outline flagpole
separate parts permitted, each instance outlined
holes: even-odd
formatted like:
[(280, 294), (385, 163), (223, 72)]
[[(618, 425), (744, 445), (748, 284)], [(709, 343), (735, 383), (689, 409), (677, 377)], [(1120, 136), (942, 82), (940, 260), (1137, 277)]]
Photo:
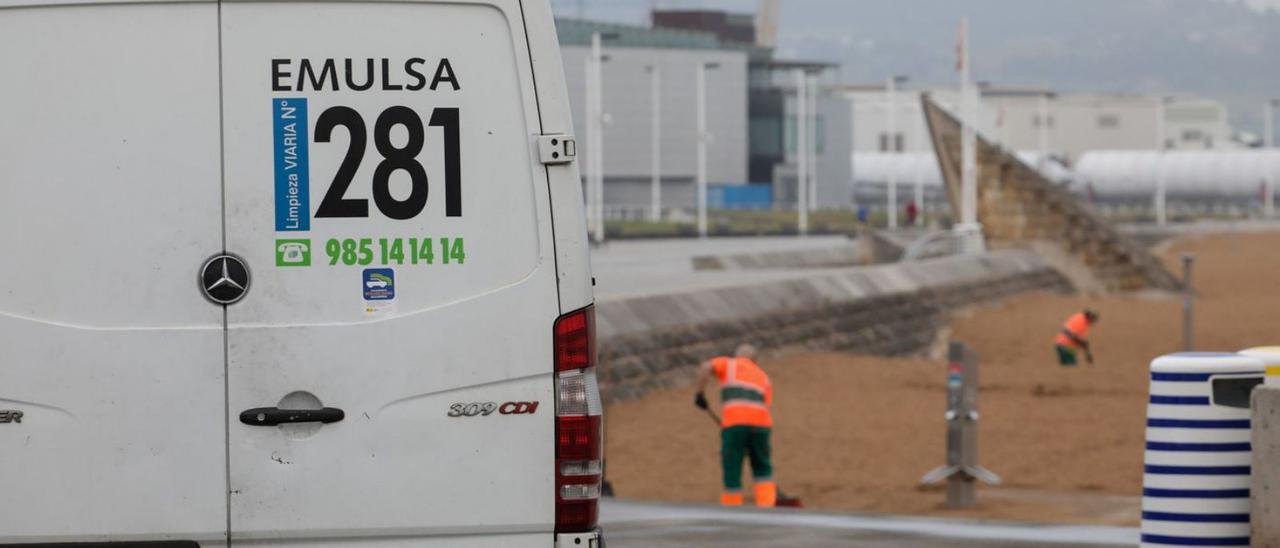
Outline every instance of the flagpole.
[(977, 179), (975, 122), (976, 116), (976, 98), (972, 88), (969, 49), (969, 27), (967, 17), (962, 17), (960, 23), (958, 54), (958, 66), (960, 73), (961, 161), (961, 222), (954, 227), (964, 253), (971, 254), (982, 253), (985, 249), (982, 232), (982, 228), (977, 219)]

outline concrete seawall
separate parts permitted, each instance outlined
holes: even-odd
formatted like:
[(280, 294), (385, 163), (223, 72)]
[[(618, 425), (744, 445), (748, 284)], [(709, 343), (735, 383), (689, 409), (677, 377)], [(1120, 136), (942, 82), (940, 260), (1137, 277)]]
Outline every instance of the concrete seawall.
[(655, 389), (685, 385), (691, 380), (697, 363), (708, 357), (729, 352), (738, 342), (751, 341), (771, 355), (803, 350), (837, 350), (879, 355), (906, 355), (922, 351), (933, 343), (949, 311), (1028, 291), (1070, 291), (1070, 283), (1039, 256), (1028, 251), (1006, 250), (979, 257), (956, 257), (860, 268), (826, 269), (798, 272), (796, 277), (753, 284), (718, 287), (655, 295), (602, 299), (598, 304), (598, 325), (601, 348), (600, 380), (606, 400), (628, 400)]
[(735, 253), (722, 255), (706, 254), (691, 257), (694, 270), (792, 269), (849, 267), (896, 262), (902, 258), (904, 247), (881, 231), (875, 230), (864, 230), (862, 236), (839, 243), (834, 242), (827, 246), (794, 250)]

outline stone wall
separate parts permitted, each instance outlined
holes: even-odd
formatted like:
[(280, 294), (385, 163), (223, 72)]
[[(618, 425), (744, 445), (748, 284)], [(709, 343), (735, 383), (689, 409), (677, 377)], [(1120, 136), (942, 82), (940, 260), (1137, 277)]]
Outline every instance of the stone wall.
[(1068, 291), (1072, 288), (1065, 278), (1034, 253), (1012, 249), (978, 257), (956, 257), (872, 267), (819, 271), (794, 279), (761, 284), (599, 302), (596, 309), (601, 349), (600, 382), (606, 401), (631, 399), (655, 389), (685, 385), (692, 380), (697, 364), (712, 356), (726, 354), (742, 341), (752, 342), (767, 354), (835, 350), (887, 356), (907, 355), (921, 352), (934, 342), (940, 329), (947, 324), (949, 311), (1027, 291)]
[[(1067, 261), (1054, 266), (1062, 270), (1076, 270), (1078, 265), (1090, 271), (1100, 290), (1123, 291), (1151, 288), (1171, 290), (1178, 289), (1180, 284), (1145, 247), (1117, 230), (1108, 222), (1097, 216), (1062, 187), (1050, 181), (1011, 153), (979, 137), (976, 141), (977, 155), (978, 219), (989, 247), (993, 249), (1038, 246), (1056, 246), (1062, 251), (1047, 256)], [(960, 209), (961, 130), (958, 120), (924, 95), (923, 106), (953, 212)]]

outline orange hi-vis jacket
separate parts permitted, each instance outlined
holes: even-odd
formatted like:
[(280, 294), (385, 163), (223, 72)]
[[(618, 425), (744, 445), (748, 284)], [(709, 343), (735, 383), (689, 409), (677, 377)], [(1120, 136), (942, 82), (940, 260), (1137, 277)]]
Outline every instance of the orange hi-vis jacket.
[[(1070, 316), (1063, 325), (1063, 329), (1073, 334), (1078, 338), (1085, 341), (1089, 328), (1089, 323), (1083, 312)], [(1072, 348), (1081, 348), (1078, 344), (1066, 335), (1065, 333), (1059, 332), (1055, 340), (1055, 344)]]
[(721, 385), (722, 419), (722, 427), (743, 426), (772, 427), (772, 419), (769, 407), (772, 403), (772, 384), (766, 373), (751, 359), (741, 358), (720, 357), (712, 360), (712, 368)]

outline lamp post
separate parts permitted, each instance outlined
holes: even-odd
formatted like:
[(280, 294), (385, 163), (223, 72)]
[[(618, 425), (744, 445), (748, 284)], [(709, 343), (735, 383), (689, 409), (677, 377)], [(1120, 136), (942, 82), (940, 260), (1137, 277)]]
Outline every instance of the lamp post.
[[(1269, 157), (1275, 156), (1274, 145), (1274, 127), (1275, 107), (1280, 104), (1280, 99), (1272, 99), (1266, 101), (1264, 105), (1263, 145)], [(1276, 168), (1274, 160), (1264, 160), (1266, 165), (1265, 172), (1264, 195), (1264, 214), (1266, 218), (1274, 217), (1274, 203)]]
[(585, 60), (584, 67), (584, 82), (585, 86), (584, 115), (585, 142), (587, 150), (584, 169), (585, 188), (584, 188), (587, 228), (592, 241), (596, 241), (595, 228), (595, 176), (600, 167), (596, 165), (596, 148), (595, 137), (597, 129), (596, 120), (596, 75), (597, 53), (596, 49), (598, 33), (591, 38), (592, 46)]
[(974, 124), (976, 116), (969, 65), (967, 37), (968, 31), (968, 22), (966, 18), (962, 22), (962, 59), (961, 88), (962, 154), (962, 192), (961, 223), (966, 225), (977, 224), (976, 183), (976, 149)]
[(886, 97), (887, 103), (886, 128), (888, 149), (893, 161), (888, 174), (887, 191), (887, 206), (888, 228), (897, 228), (897, 192), (896, 194), (899, 149), (897, 139), (897, 117), (896, 88), (898, 84), (907, 81), (907, 76), (891, 76), (886, 83)]
[(855, 211), (858, 209), (856, 193), (857, 177), (857, 164), (856, 160), (857, 144), (857, 134), (856, 130), (857, 118), (856, 112), (857, 110), (856, 95), (853, 93), (849, 93), (845, 95), (849, 103), (849, 134), (850, 138), (849, 149), (849, 167), (850, 171), (849, 180), (849, 189), (850, 203)]
[(709, 137), (707, 130), (706, 101), (706, 71), (718, 68), (718, 63), (701, 62), (697, 65), (696, 76), (697, 98), (697, 200), (698, 210), (697, 221), (699, 237), (705, 239), (707, 234), (707, 144)]
[(810, 75), (806, 85), (809, 95), (807, 104), (811, 120), (810, 130), (812, 134), (809, 149), (810, 159), (809, 164), (810, 168), (808, 192), (808, 210), (813, 211), (817, 210), (818, 168), (818, 144), (819, 140), (818, 113), (818, 91), (819, 87), (816, 75)]
[(797, 190), (798, 234), (803, 237), (807, 232), (808, 224), (806, 191), (808, 174), (807, 129), (808, 116), (806, 112), (807, 92), (807, 78), (803, 69), (795, 68), (792, 72), (796, 90), (796, 148), (795, 155), (797, 162)]
[(1166, 128), (1166, 107), (1170, 98), (1166, 96), (1160, 96), (1157, 101), (1156, 128), (1157, 145), (1156, 164), (1156, 193), (1154, 199), (1154, 206), (1157, 225), (1163, 227), (1167, 222), (1167, 176), (1165, 168), (1167, 143)]
[[(924, 174), (925, 166), (923, 163), (915, 168), (915, 181), (914, 198), (918, 213), (916, 220), (916, 226), (924, 226), (925, 211), (924, 190)], [(918, 115), (913, 131), (913, 137), (912, 141), (915, 149), (922, 151), (927, 149), (923, 141), (923, 133), (926, 129), (926, 122), (924, 116), (924, 111), (922, 107), (917, 106), (917, 111)], [(919, 101), (914, 102), (919, 106)]]
[(588, 148), (587, 155), (586, 198), (588, 229), (595, 243), (601, 243), (605, 240), (604, 205), (603, 128), (606, 122), (602, 94), (602, 66), (609, 59), (603, 52), (602, 45), (603, 41), (618, 38), (618, 33), (593, 32), (591, 38), (591, 47), (586, 63), (586, 141)]
[(1275, 113), (1274, 108), (1280, 104), (1280, 99), (1268, 99), (1264, 105), (1264, 115), (1263, 146), (1268, 149), (1274, 147), (1274, 119)]
[(651, 95), (651, 201), (650, 220), (658, 223), (661, 219), (661, 80), (661, 68), (655, 64), (646, 67), (650, 75)]
[(591, 37), (591, 47), (586, 63), (586, 124), (588, 153), (587, 198), (587, 214), (589, 231), (595, 244), (604, 242), (603, 201), (603, 138), (602, 64), (604, 60), (602, 50), (602, 34), (595, 31)]
[(1040, 152), (1038, 162), (1038, 168), (1041, 174), (1046, 174), (1049, 159), (1050, 115), (1049, 102), (1052, 92), (1047, 91), (1039, 96), (1038, 103), (1038, 141)]

